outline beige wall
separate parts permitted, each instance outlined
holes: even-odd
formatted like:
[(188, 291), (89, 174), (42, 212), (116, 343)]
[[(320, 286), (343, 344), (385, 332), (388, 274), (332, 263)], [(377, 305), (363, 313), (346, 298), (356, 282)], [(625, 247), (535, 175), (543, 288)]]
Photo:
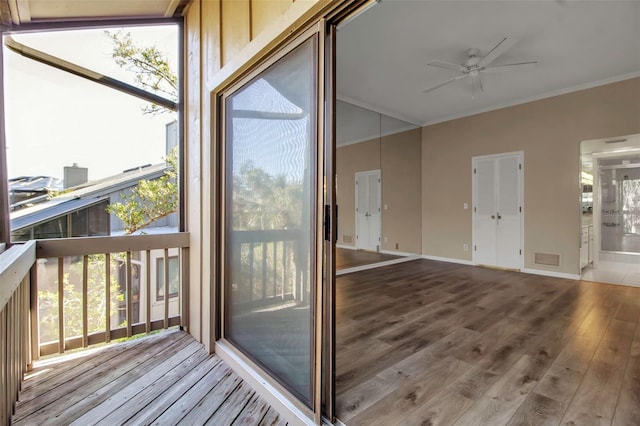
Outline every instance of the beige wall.
[[(579, 167), (580, 141), (636, 133), (640, 132), (640, 78), (624, 81), (434, 125), (422, 128), (422, 254), (457, 259), (472, 260), (472, 251), (463, 252), (463, 244), (472, 244), (472, 209), (464, 210), (463, 203), (472, 203), (471, 157), (476, 156), (524, 150), (525, 267), (572, 274), (579, 274)], [(560, 268), (547, 268), (533, 263), (534, 252), (561, 254)]]
[[(375, 139), (368, 141), (337, 148), (336, 153), (336, 165), (337, 185), (336, 196), (338, 207), (338, 244), (356, 247), (355, 208), (355, 173), (358, 172), (380, 169), (380, 143), (379, 139)], [(352, 237), (352, 242), (345, 242), (345, 237)]]
[[(421, 213), (420, 193), (421, 179), (421, 149), (420, 128), (387, 136), (373, 140), (338, 148), (336, 155), (336, 165), (338, 185), (337, 192), (337, 200), (339, 208), (338, 244), (355, 247), (355, 172), (381, 169), (382, 181), (382, 206), (387, 205), (387, 210), (382, 210), (382, 250), (421, 253)], [(349, 243), (344, 241), (344, 235), (353, 236), (353, 242)]]

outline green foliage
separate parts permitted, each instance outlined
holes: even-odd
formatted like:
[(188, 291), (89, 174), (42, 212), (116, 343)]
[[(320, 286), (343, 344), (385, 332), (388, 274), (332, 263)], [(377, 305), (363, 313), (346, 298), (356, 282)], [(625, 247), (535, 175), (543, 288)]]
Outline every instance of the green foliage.
[(130, 234), (147, 226), (154, 222), (175, 212), (178, 206), (177, 165), (177, 151), (175, 147), (166, 158), (167, 168), (163, 176), (152, 180), (140, 180), (128, 195), (122, 194), (123, 202), (111, 203), (107, 208), (107, 212), (116, 216), (123, 222), (125, 234)]
[[(143, 46), (135, 43), (130, 33), (120, 30), (115, 32), (105, 31), (106, 36), (110, 38), (113, 44), (112, 57), (120, 67), (135, 74), (135, 83), (141, 88), (177, 102), (178, 98), (178, 81), (176, 72), (172, 68), (168, 57), (155, 46)], [(153, 104), (143, 109), (144, 113), (155, 114), (167, 112), (166, 108)]]
[(233, 229), (238, 230), (296, 229), (301, 227), (302, 197), (302, 182), (288, 182), (285, 176), (273, 176), (249, 162), (241, 167), (239, 174), (234, 176), (233, 206)]
[[(88, 265), (88, 293), (87, 297), (88, 313), (88, 327), (89, 333), (106, 330), (105, 255), (99, 255), (89, 256)], [(82, 304), (82, 262), (73, 262), (64, 275), (63, 285), (64, 290), (65, 337), (81, 336), (83, 331)], [(56, 289), (38, 290), (40, 325), (40, 338), (42, 342), (55, 341), (58, 337), (58, 303), (57, 280), (54, 285)], [(124, 295), (119, 292), (117, 283), (112, 272), (112, 281), (110, 287), (110, 317), (117, 315), (118, 303), (124, 301)], [(118, 262), (112, 257), (111, 267), (112, 271), (117, 270)]]

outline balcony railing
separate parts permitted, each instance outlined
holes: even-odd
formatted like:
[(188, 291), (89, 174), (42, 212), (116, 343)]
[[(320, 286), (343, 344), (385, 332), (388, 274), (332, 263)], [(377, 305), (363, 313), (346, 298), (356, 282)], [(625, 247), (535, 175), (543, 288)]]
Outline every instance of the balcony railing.
[(15, 246), (0, 254), (0, 342), (4, 342), (0, 350), (0, 424), (9, 424), (10, 419), (19, 390), (22, 378), (31, 360), (30, 352), (29, 323), (31, 292), (30, 270), (35, 261), (36, 250), (34, 241), (23, 245)]
[(0, 300), (2, 308), (0, 315), (0, 335), (6, 343), (0, 352), (0, 383), (2, 399), (2, 414), (0, 424), (8, 424), (23, 375), (32, 361), (40, 357), (174, 326), (187, 326), (187, 286), (182, 284), (188, 282), (188, 233), (173, 234), (57, 239), (33, 241), (12, 247), (0, 255)]
[(233, 283), (243, 283), (243, 286), (234, 286), (236, 309), (250, 311), (291, 301), (304, 302), (308, 300), (308, 277), (304, 276), (305, 267), (309, 260), (308, 251), (303, 250), (304, 245), (299, 230), (251, 230), (247, 231), (232, 231), (232, 258), (235, 263), (231, 265), (234, 274)]

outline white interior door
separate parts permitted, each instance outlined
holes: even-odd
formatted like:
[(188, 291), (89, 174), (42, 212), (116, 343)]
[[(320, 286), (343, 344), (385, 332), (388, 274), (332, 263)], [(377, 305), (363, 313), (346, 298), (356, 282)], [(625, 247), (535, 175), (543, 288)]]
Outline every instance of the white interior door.
[(474, 158), (474, 263), (505, 268), (516, 269), (522, 269), (522, 153), (514, 153), (495, 156), (479, 157)]
[(372, 250), (379, 250), (381, 231), (381, 177), (380, 170), (362, 172), (356, 173), (355, 177), (356, 193), (356, 247), (359, 249)]

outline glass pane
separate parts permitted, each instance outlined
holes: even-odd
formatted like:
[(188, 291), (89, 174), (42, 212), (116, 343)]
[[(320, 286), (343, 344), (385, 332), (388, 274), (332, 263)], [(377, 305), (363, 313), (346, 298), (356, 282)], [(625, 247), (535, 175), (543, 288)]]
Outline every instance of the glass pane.
[(602, 214), (601, 239), (603, 251), (634, 253), (640, 253), (640, 167), (623, 167), (601, 168), (600, 183)]
[(311, 39), (287, 55), (274, 65), (226, 99), (226, 133), (227, 219), (225, 297), (225, 337), (265, 369), (310, 407), (312, 399), (313, 331), (313, 285), (311, 260), (313, 240), (312, 213), (315, 207), (315, 158), (317, 85), (315, 47), (315, 39)]

